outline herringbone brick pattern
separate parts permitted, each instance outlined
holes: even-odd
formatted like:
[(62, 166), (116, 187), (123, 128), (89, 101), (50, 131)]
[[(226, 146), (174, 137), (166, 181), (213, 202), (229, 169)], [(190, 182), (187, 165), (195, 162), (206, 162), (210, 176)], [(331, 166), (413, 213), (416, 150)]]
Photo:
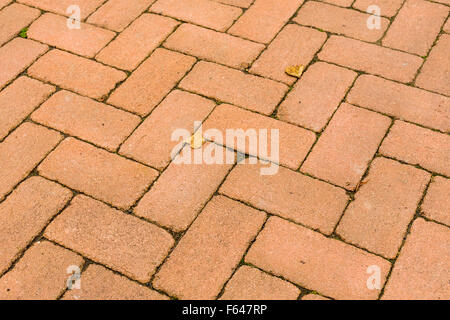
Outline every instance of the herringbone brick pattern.
[[(83, 0), (0, 0), (0, 299), (450, 299), (450, 58), (449, 0)], [(206, 143), (193, 153), (219, 145), (222, 156), (233, 161), (220, 164), (176, 163), (192, 149), (187, 143), (173, 159), (171, 152), (176, 145), (170, 135), (181, 127), (194, 134), (193, 121), (203, 122), (204, 129), (279, 129), (279, 171), (273, 175), (260, 175), (261, 165), (237, 162), (260, 155), (247, 145), (238, 147), (219, 137), (205, 135)], [(381, 8), (378, 28), (367, 28), (368, 6)], [(81, 25), (74, 29), (67, 26), (70, 5), (80, 8)], [(303, 63), (306, 69), (299, 79), (285, 74), (286, 67)], [(378, 271), (378, 285), (370, 286), (373, 267)], [(81, 272), (81, 282), (70, 277)]]

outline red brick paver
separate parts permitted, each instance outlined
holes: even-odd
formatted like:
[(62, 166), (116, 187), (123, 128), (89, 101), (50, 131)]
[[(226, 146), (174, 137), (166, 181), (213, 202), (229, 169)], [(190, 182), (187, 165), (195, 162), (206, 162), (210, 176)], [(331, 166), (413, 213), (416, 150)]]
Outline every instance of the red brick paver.
[[(301, 300), (360, 299), (450, 299), (448, 272), (450, 154), (449, 0), (0, 0), (0, 299), (130, 300), (205, 299), (268, 299)], [(72, 288), (67, 284), (79, 272), (82, 279)]]

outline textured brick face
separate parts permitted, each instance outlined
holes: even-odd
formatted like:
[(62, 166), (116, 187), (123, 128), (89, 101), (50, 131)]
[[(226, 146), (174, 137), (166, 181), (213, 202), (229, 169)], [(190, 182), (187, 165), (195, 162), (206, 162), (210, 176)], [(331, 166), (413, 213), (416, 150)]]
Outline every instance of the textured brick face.
[(448, 248), (450, 240), (448, 229), (444, 226), (431, 222), (427, 222), (422, 219), (417, 219), (414, 223), (408, 236), (406, 242), (394, 267), (388, 283), (384, 292), (383, 299), (400, 299), (409, 300), (424, 299), (437, 300), (439, 299), (446, 300), (450, 299), (450, 286), (448, 282), (448, 271), (450, 268), (450, 254)]
[[(0, 45), (2, 45), (6, 42), (11, 39), (25, 27), (30, 24), (33, 20), (37, 18), (40, 14), (39, 10), (32, 8), (19, 4), (14, 3), (0, 11)], [(0, 9), (2, 6), (0, 3)]]
[(123, 209), (127, 209), (143, 194), (146, 189), (157, 176), (157, 171), (150, 168), (93, 146), (87, 143), (72, 138), (68, 138), (61, 143), (58, 148), (45, 159), (38, 169), (41, 174), (53, 180), (56, 180), (74, 189), (79, 190)]
[(369, 266), (375, 265), (379, 267), (381, 272), (381, 282), (384, 283), (391, 263), (379, 257), (336, 240), (327, 238), (320, 234), (276, 217), (272, 217), (268, 221), (247, 254), (246, 261), (309, 289), (316, 291), (324, 295), (339, 299), (376, 299), (381, 291), (368, 289), (367, 284), (368, 275), (366, 272)]
[(80, 7), (81, 18), (84, 19), (99, 7), (106, 0), (57, 0), (59, 1), (51, 0), (19, 0), (19, 2), (35, 7), (39, 8), (46, 11), (54, 12), (61, 15), (69, 15), (67, 12), (67, 8), (72, 5), (76, 5)]
[(265, 214), (224, 197), (220, 196), (215, 198), (208, 204), (182, 239), (158, 272), (153, 283), (156, 288), (160, 288), (181, 299), (212, 299), (218, 295), (225, 282), (231, 275), (247, 248), (261, 227), (265, 218)]
[(381, 76), (390, 79), (406, 83), (412, 81), (417, 71), (422, 63), (422, 58), (402, 52), (355, 40), (338, 36), (332, 36), (327, 42), (318, 56), (320, 59), (357, 70)]
[(343, 190), (329, 185), (325, 183), (284, 168), (279, 168), (278, 174), (264, 176), (260, 174), (260, 166), (252, 165), (237, 165), (220, 189), (221, 193), (271, 213), (303, 224), (319, 230), (324, 233), (330, 234), (333, 230), (339, 219), (347, 203), (348, 198)]
[(421, 207), (423, 214), (427, 217), (450, 226), (450, 180), (439, 176), (434, 178), (427, 192), (427, 194)]
[(288, 88), (283, 84), (271, 80), (258, 77), (216, 64), (207, 62), (199, 62), (188, 75), (184, 78), (180, 84), (181, 88), (191, 91), (226, 102), (268, 115), (272, 113), (276, 106), (281, 100)]
[(160, 228), (114, 209), (100, 202), (84, 196), (78, 196), (72, 200), (69, 207), (60, 214), (49, 226), (44, 233), (45, 237), (83, 254), (88, 257), (141, 282), (145, 283), (149, 281), (156, 268), (167, 254), (173, 243), (173, 239), (167, 232)]
[(303, 165), (300, 170), (353, 191), (365, 172), (369, 162), (377, 150), (391, 122), (389, 118), (380, 115), (375, 113), (346, 104), (342, 104), (326, 129), (321, 136)]
[(56, 89), (54, 87), (26, 77), (20, 77), (9, 86), (0, 92), (0, 140), (4, 138), (13, 128), (19, 124), (41, 103)]
[(372, 164), (365, 183), (355, 195), (355, 199), (348, 207), (337, 229), (337, 233), (343, 237), (346, 241), (351, 242), (387, 258), (395, 258), (409, 224), (413, 218), (420, 200), (430, 177), (426, 172), (407, 165), (400, 164), (394, 161), (382, 158), (376, 158)]
[(2, 248), (0, 252), (0, 274), (4, 272), (19, 255), (22, 250), (43, 230), (48, 222), (59, 212), (72, 196), (72, 193), (67, 189), (57, 184), (40, 177), (31, 177), (19, 185), (5, 201), (0, 204), (0, 240), (2, 244)]
[(365, 11), (371, 6), (374, 5), (378, 6), (380, 8), (380, 12), (381, 16), (391, 17), (395, 15), (403, 4), (404, 0), (357, 0), (353, 3), (353, 7), (360, 10)]

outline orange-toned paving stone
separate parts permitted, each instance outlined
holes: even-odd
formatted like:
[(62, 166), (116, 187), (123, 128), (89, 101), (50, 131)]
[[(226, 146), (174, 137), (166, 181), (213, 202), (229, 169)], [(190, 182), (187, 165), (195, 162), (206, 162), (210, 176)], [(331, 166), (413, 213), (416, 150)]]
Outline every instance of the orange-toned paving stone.
[(450, 299), (449, 267), (450, 255), (450, 59), (450, 2), (446, 0), (71, 0), (0, 0), (0, 299), (129, 300), (211, 299), (230, 300), (299, 300), (362, 299)]

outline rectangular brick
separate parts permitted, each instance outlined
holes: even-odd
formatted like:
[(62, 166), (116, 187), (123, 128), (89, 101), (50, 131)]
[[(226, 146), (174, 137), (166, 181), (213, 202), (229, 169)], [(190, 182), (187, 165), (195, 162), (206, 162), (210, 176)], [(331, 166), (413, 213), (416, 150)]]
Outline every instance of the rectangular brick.
[[(10, 40), (18, 34), (23, 28), (27, 26), (40, 15), (40, 11), (36, 9), (30, 7), (15, 3), (14, 3), (0, 11), (0, 46)], [(2, 7), (0, 3), (0, 8)]]
[(112, 151), (116, 150), (120, 144), (127, 138), (140, 122), (142, 120), (137, 116), (110, 106), (70, 92), (63, 90), (55, 94), (31, 115), (32, 120), (43, 124), (70, 135), (75, 136), (88, 141)]
[(428, 170), (450, 176), (450, 136), (446, 134), (442, 134), (437, 132), (400, 121), (396, 121), (390, 131), (380, 148), (380, 153), (411, 164), (416, 165), (417, 164)]
[(397, 300), (450, 300), (450, 285), (448, 279), (448, 270), (450, 270), (450, 252), (447, 247), (450, 242), (450, 234), (447, 227), (431, 222), (427, 222), (422, 219), (417, 219), (414, 223), (394, 267), (389, 280), (386, 286), (382, 299)]
[(52, 152), (38, 168), (40, 174), (53, 180), (56, 180), (74, 189), (78, 190), (123, 209), (127, 209), (141, 196), (157, 175), (157, 171), (132, 161), (72, 138), (67, 138)]
[(224, 31), (229, 28), (232, 24), (242, 13), (242, 9), (207, 0), (186, 0), (182, 1), (176, 0), (158, 0), (151, 8), (151, 12), (159, 13), (209, 28), (220, 31)]
[(402, 52), (348, 38), (337, 36), (331, 36), (319, 54), (319, 59), (345, 66), (357, 70), (381, 76), (389, 79), (407, 83), (412, 81), (423, 60), (419, 57)]
[[(244, 153), (287, 166), (293, 169), (297, 169), (306, 156), (315, 141), (315, 134), (307, 130), (267, 117), (234, 106), (222, 104), (217, 107), (205, 122), (203, 130), (205, 138), (238, 151)], [(239, 137), (235, 138), (231, 137), (227, 138), (227, 129), (234, 130), (242, 129), (245, 132), (255, 131), (258, 141), (256, 146), (251, 139), (247, 139), (241, 145), (239, 142)], [(259, 142), (262, 138), (259, 130), (267, 130), (267, 141)], [(278, 138), (271, 134), (272, 129), (279, 130), (279, 141), (274, 140)], [(279, 157), (271, 148), (276, 143), (278, 144), (279, 152)], [(206, 132), (211, 129), (219, 130), (223, 136), (217, 136), (214, 131)], [(267, 155), (262, 151), (265, 147), (263, 143), (267, 146)]]
[(12, 270), (3, 276), (0, 280), (0, 299), (11, 300), (42, 300), (57, 299), (63, 292), (67, 285), (67, 281), (70, 275), (67, 270), (71, 267), (75, 267), (81, 269), (84, 263), (83, 258), (76, 254), (70, 251), (55, 245), (47, 241), (35, 243), (25, 254)]
[(285, 73), (286, 68), (293, 65), (302, 65), (306, 67), (313, 59), (316, 53), (321, 47), (326, 40), (327, 36), (325, 32), (320, 32), (311, 28), (307, 28), (292, 24), (288, 24), (276, 37), (269, 46), (253, 64), (249, 72), (260, 75), (292, 85), (296, 80), (296, 78), (289, 76)]
[(446, 132), (450, 131), (450, 98), (409, 86), (403, 85), (370, 75), (363, 75), (358, 78), (347, 97), (348, 102), (354, 104), (399, 118)]
[(286, 23), (304, 1), (302, 0), (284, 0), (281, 6), (278, 0), (255, 0), (251, 7), (247, 10), (229, 30), (228, 32), (234, 35), (262, 43), (269, 43)]
[(419, 87), (444, 94), (448, 96), (450, 95), (449, 75), (450, 71), (450, 63), (448, 58), (448, 54), (450, 46), (450, 35), (443, 34), (433, 48), (422, 68), (420, 73), (417, 78), (415, 84)]
[(149, 165), (160, 170), (164, 169), (169, 163), (171, 159), (171, 152), (180, 141), (172, 140), (172, 135), (177, 129), (186, 129), (190, 134), (194, 134), (194, 122), (198, 121), (202, 122), (210, 113), (213, 109), (216, 103), (197, 95), (177, 90), (175, 90), (170, 93), (142, 124), (139, 126), (120, 148), (120, 153), (134, 159)]
[(245, 265), (240, 267), (226, 285), (224, 293), (220, 299), (223, 300), (296, 300), (300, 294), (300, 290), (296, 287), (288, 282), (273, 276), (267, 274), (255, 268), (254, 268)]
[(192, 225), (156, 275), (152, 285), (156, 288), (163, 290), (180, 299), (212, 299), (217, 296), (239, 262), (265, 220), (265, 214), (249, 207), (221, 196), (212, 199)]
[(19, 38), (16, 38), (0, 48), (0, 89), (1, 89), (33, 63), (36, 59), (48, 50), (48, 46), (39, 43), (31, 40)]
[(243, 69), (247, 68), (265, 47), (261, 44), (259, 44), (223, 33), (189, 24), (182, 24), (168, 39), (164, 44), (165, 47), (204, 59), (227, 65), (233, 67)]
[(23, 121), (32, 111), (55, 91), (54, 87), (40, 82), (36, 80), (26, 77), (20, 77), (5, 89), (0, 92), (0, 140), (4, 138), (9, 132)]
[(270, 80), (247, 74), (240, 71), (209, 62), (200, 61), (193, 69), (180, 83), (181, 88), (201, 94), (255, 111), (268, 115), (270, 115), (286, 93), (288, 89), (286, 85)]
[(351, 202), (337, 228), (337, 233), (344, 239), (361, 247), (390, 259), (395, 258), (401, 245), (409, 224), (413, 218), (420, 200), (430, 177), (429, 173), (407, 165), (401, 164), (395, 161), (383, 158), (376, 158), (372, 164), (365, 183), (355, 195), (355, 200)]
[[(0, 0), (0, 9), (9, 4), (12, 0)], [(236, 0), (238, 1), (240, 0)], [(248, 0), (250, 1), (252, 0)]]
[(178, 24), (178, 22), (170, 18), (160, 16), (152, 14), (144, 14), (136, 20), (122, 32), (105, 48), (96, 56), (96, 60), (118, 68), (131, 71), (135, 69), (173, 30)]
[(318, 132), (322, 130), (334, 113), (356, 77), (357, 73), (353, 71), (330, 64), (321, 62), (317, 62), (310, 67), (303, 75), (281, 104), (277, 113), (277, 117), (281, 120), (302, 126)]
[[(162, 174), (150, 190), (142, 199), (134, 211), (137, 215), (145, 218), (178, 232), (186, 230), (223, 181), (225, 177), (231, 169), (234, 162), (227, 163), (225, 159), (234, 159), (234, 154), (230, 151), (221, 147), (210, 144), (205, 144), (202, 149), (196, 149), (192, 152), (191, 146), (187, 145), (173, 161), (181, 160), (185, 157), (190, 160), (189, 163), (178, 163), (172, 162), (169, 166)], [(204, 161), (200, 164), (195, 163), (195, 152), (202, 154), (206, 148), (213, 148), (214, 146), (222, 152), (221, 163), (215, 163), (211, 164)]]
[(427, 1), (421, 0), (407, 0), (399, 12), (383, 39), (382, 44), (385, 46), (424, 56), (429, 51), (441, 29), (447, 17), (449, 11), (448, 7)]
[(82, 274), (80, 279), (81, 283), (81, 289), (68, 290), (64, 295), (62, 299), (65, 300), (167, 300), (167, 297), (142, 285), (140, 285), (99, 265), (91, 264)]
[(428, 218), (435, 220), (450, 226), (450, 180), (440, 176), (436, 176), (429, 187), (427, 193), (421, 206), (422, 214)]
[(300, 24), (319, 28), (333, 33), (345, 35), (349, 37), (371, 42), (375, 42), (381, 38), (389, 25), (389, 20), (385, 18), (380, 18), (380, 28), (369, 29), (367, 26), (367, 21), (371, 15), (351, 9), (343, 8), (318, 2), (311, 1), (303, 5), (294, 21)]
[(367, 280), (369, 276), (366, 272), (369, 266), (375, 265), (379, 267), (381, 272), (381, 286), (384, 282), (391, 266), (388, 261), (342, 242), (331, 238), (327, 238), (319, 233), (276, 217), (271, 217), (266, 224), (247, 254), (245, 260), (261, 268), (307, 288), (337, 299), (377, 299), (381, 290), (370, 290), (367, 286)]
[(31, 76), (37, 78), (46, 82), (50, 82), (63, 88), (77, 92), (95, 99), (102, 99), (115, 87), (117, 83), (125, 79), (126, 75), (125, 73), (85, 58), (80, 57), (66, 52), (55, 49), (49, 52), (41, 58), (29, 68), (28, 73)]
[(2, 246), (0, 253), (0, 274), (7, 270), (13, 261), (18, 258), (20, 254), (27, 246), (45, 227), (48, 223), (64, 206), (72, 196), (72, 192), (55, 183), (51, 182), (40, 177), (35, 176), (26, 180), (17, 187), (7, 199), (0, 204), (0, 239)]
[(0, 145), (0, 175), (2, 178), (0, 181), (0, 201), (8, 193), (12, 190), (14, 186), (27, 176), (44, 157), (59, 143), (62, 138), (60, 134), (55, 131), (47, 129), (41, 126), (26, 122), (13, 131)]
[(123, 31), (125, 28), (152, 4), (155, 0), (134, 0), (131, 5), (129, 0), (109, 0), (88, 18), (87, 23), (94, 24), (112, 30), (119, 32)]
[(369, 163), (376, 151), (391, 123), (389, 118), (373, 112), (344, 103), (340, 107), (321, 136), (303, 165), (301, 171), (333, 183), (350, 190), (354, 190), (364, 174)]
[(279, 172), (274, 175), (260, 175), (260, 166), (254, 165), (237, 165), (226, 179), (219, 192), (233, 198), (250, 204), (255, 207), (308, 226), (330, 235), (340, 218), (348, 202), (348, 197), (344, 190), (285, 168), (279, 168)]
[(69, 29), (67, 26), (67, 18), (47, 12), (34, 22), (30, 27), (27, 34), (29, 38), (33, 39), (70, 52), (91, 58), (103, 48), (108, 43), (117, 35), (114, 32), (96, 27), (82, 22), (79, 29)]
[(382, 16), (389, 17), (393, 17), (397, 13), (399, 9), (402, 5), (404, 1), (405, 0), (357, 0), (353, 3), (353, 7), (362, 11), (368, 12), (367, 11), (370, 6), (378, 6), (380, 9), (380, 15)]
[(72, 5), (76, 5), (80, 7), (81, 19), (83, 19), (90, 15), (93, 12), (103, 3), (108, 0), (54, 0), (53, 0), (16, 0), (19, 2), (39, 8), (43, 10), (53, 12), (62, 15), (71, 16), (72, 12), (68, 13), (67, 11), (68, 7)]
[(132, 278), (144, 283), (148, 282), (158, 266), (164, 259), (174, 242), (169, 233), (156, 226), (121, 212), (93, 199), (81, 195), (74, 198), (69, 207), (62, 212), (47, 228), (44, 234), (45, 237), (73, 250), (112, 269), (120, 272)]
[(149, 58), (145, 60), (133, 74), (117, 89), (113, 93), (107, 101), (111, 104), (117, 106), (129, 111), (137, 113), (144, 116), (152, 111), (186, 73), (192, 66), (195, 62), (195, 58), (191, 57), (164, 49), (157, 49)]

